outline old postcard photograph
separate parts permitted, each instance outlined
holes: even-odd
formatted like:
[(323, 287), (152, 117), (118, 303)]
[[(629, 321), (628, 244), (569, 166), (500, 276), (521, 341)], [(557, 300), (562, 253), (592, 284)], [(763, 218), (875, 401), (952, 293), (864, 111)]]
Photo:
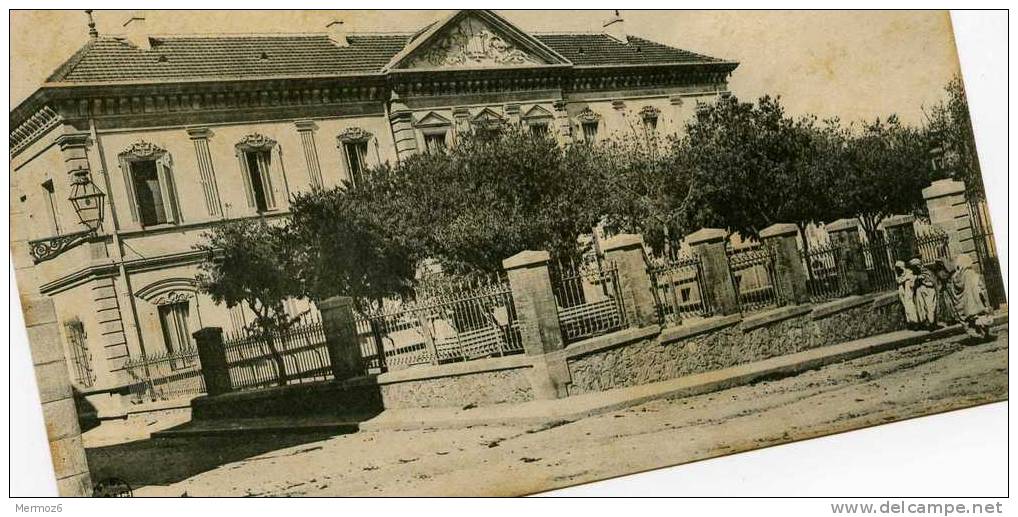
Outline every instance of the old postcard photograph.
[(38, 393), (60, 496), (145, 497), (341, 496), (521, 496), (995, 402), (1008, 400), (1008, 306), (1002, 262), (989, 205), (951, 20), (948, 11), (378, 10), (88, 10), (10, 10), (10, 255), (37, 383), (11, 387)]

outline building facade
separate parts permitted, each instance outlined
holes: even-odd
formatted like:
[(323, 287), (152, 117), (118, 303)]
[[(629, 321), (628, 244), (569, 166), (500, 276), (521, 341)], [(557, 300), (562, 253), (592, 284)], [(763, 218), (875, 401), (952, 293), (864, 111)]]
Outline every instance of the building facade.
[[(18, 272), (19, 289), (52, 297), (62, 326), (71, 376), (83, 389), (112, 392), (129, 382), (122, 367), (129, 358), (169, 352), (190, 346), (191, 332), (205, 326), (237, 328), (246, 322), (242, 310), (218, 306), (196, 290), (194, 278), (202, 256), (191, 248), (210, 226), (225, 219), (286, 217), (291, 193), (353, 182), (368, 167), (426, 150), (452, 146), (463, 132), (496, 124), (519, 124), (566, 142), (590, 141), (635, 131), (678, 132), (697, 105), (727, 94), (727, 79), (738, 64), (678, 49), (627, 34), (618, 12), (605, 22), (603, 32), (580, 34), (529, 34), (492, 11), (459, 11), (412, 34), (358, 33), (335, 21), (310, 34), (175, 36), (147, 35), (143, 17), (128, 19), (123, 36), (91, 35), (89, 41), (10, 114), (12, 250), (16, 264), (35, 264)], [(87, 187), (102, 191), (101, 217), (85, 218), (81, 204), (68, 200)]]

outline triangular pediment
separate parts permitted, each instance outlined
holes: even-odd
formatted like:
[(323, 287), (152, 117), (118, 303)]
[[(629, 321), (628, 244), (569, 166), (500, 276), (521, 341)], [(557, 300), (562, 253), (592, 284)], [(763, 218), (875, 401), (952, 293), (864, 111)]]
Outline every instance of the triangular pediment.
[(446, 126), (451, 125), (451, 121), (448, 119), (434, 112), (430, 112), (414, 123), (416, 127), (429, 127)]
[(485, 10), (465, 10), (458, 12), (444, 20), (434, 24), (415, 39), (395, 57), (386, 68), (390, 70), (426, 70), (547, 66), (569, 64), (567, 60), (535, 38), (527, 34), (493, 12)]
[(535, 105), (525, 113), (522, 117), (524, 119), (532, 119), (549, 118), (553, 118), (553, 114), (549, 111), (543, 107), (539, 105)]

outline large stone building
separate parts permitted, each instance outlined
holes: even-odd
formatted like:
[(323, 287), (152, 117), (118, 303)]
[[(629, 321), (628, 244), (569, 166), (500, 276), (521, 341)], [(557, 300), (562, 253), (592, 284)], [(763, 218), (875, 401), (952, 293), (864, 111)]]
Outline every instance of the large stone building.
[[(727, 79), (738, 64), (671, 47), (628, 34), (617, 11), (597, 33), (530, 34), (491, 11), (459, 11), (412, 34), (356, 33), (337, 21), (307, 34), (168, 36), (147, 34), (143, 16), (128, 19), (123, 37), (96, 34), (10, 114), (12, 245), (20, 290), (52, 296), (62, 325), (72, 379), (94, 390), (110, 390), (129, 382), (122, 369), (126, 359), (189, 347), (192, 332), (202, 326), (238, 327), (245, 314), (215, 304), (195, 290), (194, 278), (201, 256), (192, 249), (204, 230), (224, 218), (285, 217), (292, 192), (356, 181), (364, 168), (432, 148), (455, 145), (457, 136), (476, 126), (516, 123), (565, 141), (587, 141), (634, 129), (667, 132), (679, 131), (698, 103), (727, 94)], [(97, 191), (104, 193), (99, 213), (87, 205)]]

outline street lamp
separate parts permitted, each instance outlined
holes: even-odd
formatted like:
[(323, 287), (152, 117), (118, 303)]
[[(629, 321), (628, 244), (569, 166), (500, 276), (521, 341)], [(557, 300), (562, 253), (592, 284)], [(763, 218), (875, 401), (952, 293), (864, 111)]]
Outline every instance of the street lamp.
[(72, 189), (70, 200), (81, 222), (92, 232), (97, 232), (102, 226), (104, 215), (103, 205), (105, 194), (92, 182), (87, 169), (78, 169), (73, 172)]

